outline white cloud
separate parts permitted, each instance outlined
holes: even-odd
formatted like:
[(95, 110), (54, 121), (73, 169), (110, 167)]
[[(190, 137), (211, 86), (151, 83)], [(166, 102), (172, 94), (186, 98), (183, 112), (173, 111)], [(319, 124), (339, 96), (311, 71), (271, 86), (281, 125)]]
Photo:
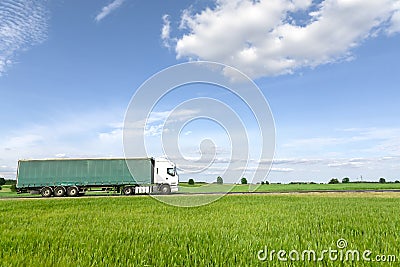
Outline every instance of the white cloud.
[(377, 35), (384, 30), (391, 35), (400, 31), (400, 8), (398, 0), (326, 0), (316, 4), (308, 0), (262, 0), (258, 1), (242, 0), (216, 0), (215, 8), (208, 8), (196, 13), (190, 8), (183, 11), (180, 21), (180, 30), (185, 32), (175, 40), (175, 49), (178, 58), (200, 59), (221, 62), (235, 67), (252, 77), (270, 76), (291, 73), (297, 69), (305, 67), (314, 67), (323, 64), (352, 59), (352, 49), (367, 39)]
[(8, 179), (15, 179), (16, 177), (16, 173), (17, 167), (16, 162), (13, 167), (5, 165), (1, 166), (0, 167), (0, 177)]
[(170, 15), (166, 14), (162, 16), (163, 24), (161, 32), (161, 38), (163, 41), (163, 45), (168, 48), (170, 48), (170, 33), (171, 29), (169, 16)]
[(284, 168), (272, 167), (271, 170), (273, 172), (291, 172), (295, 170), (291, 168)]
[(8, 67), (15, 63), (15, 58), (19, 52), (27, 50), (27, 49), (32, 46), (40, 43), (47, 39), (48, 16), (48, 12), (44, 1), (22, 0), (2, 0), (0, 3), (0, 76), (5, 73)]
[(349, 129), (337, 130), (337, 137), (326, 136), (318, 137), (304, 138), (291, 140), (283, 144), (282, 143), (282, 148), (296, 149), (306, 151), (315, 151), (315, 150), (327, 153), (327, 149), (338, 149), (339, 146), (346, 146), (345, 154), (356, 152), (360, 154), (387, 155), (400, 155), (400, 128), (353, 128)]
[(168, 130), (166, 129), (165, 129), (163, 124), (158, 124), (156, 125), (147, 125), (145, 129), (145, 136), (157, 136), (161, 135), (163, 131)]
[[(170, 127), (173, 123), (185, 121), (194, 117), (198, 112), (197, 110), (184, 109), (180, 110), (163, 111), (157, 112), (151, 112), (145, 123), (145, 136), (159, 136), (164, 131), (169, 131)], [(143, 124), (138, 124), (141, 125)]]
[[(362, 175), (364, 181), (377, 181), (381, 177), (385, 177), (392, 181), (397, 180), (400, 169), (398, 162), (400, 158), (395, 156), (389, 157), (384, 156), (382, 157), (340, 158), (319, 158), (299, 159), (295, 158), (283, 159), (278, 159), (274, 160), (274, 167), (272, 166), (270, 175), (268, 179), (277, 182), (290, 182), (299, 180), (303, 181), (326, 182), (333, 177), (350, 177), (352, 181), (359, 181)], [(287, 172), (278, 170), (283, 170), (288, 169)], [(277, 163), (279, 167), (275, 166)]]
[(328, 164), (329, 167), (346, 168), (345, 167), (355, 168), (359, 168), (364, 167), (364, 164), (360, 162), (335, 162), (333, 163)]
[(101, 133), (98, 135), (100, 140), (107, 143), (121, 142), (123, 134), (123, 129), (122, 127), (118, 128), (120, 127), (113, 129), (109, 132), (105, 132)]
[(392, 35), (400, 32), (400, 1), (394, 1), (393, 4), (393, 10), (397, 10), (395, 12), (394, 11), (390, 20), (390, 25), (387, 30), (388, 35)]
[(398, 11), (394, 13), (391, 19), (391, 27), (388, 28), (387, 33), (390, 35), (400, 32), (400, 11)]
[(107, 16), (112, 12), (118, 8), (123, 4), (125, 0), (115, 0), (109, 4), (108, 5), (103, 7), (100, 13), (95, 17), (95, 21), (98, 22), (105, 18)]
[(8, 139), (7, 145), (10, 147), (29, 147), (34, 146), (41, 142), (45, 140), (44, 136), (43, 136), (39, 133), (28, 133), (26, 134), (12, 137)]
[(285, 144), (283, 144), (283, 147), (290, 147), (309, 146), (318, 146), (316, 147), (324, 146), (340, 144), (347, 141), (343, 138), (329, 137), (316, 137), (314, 138), (309, 138), (299, 139), (293, 140)]
[[(19, 155), (14, 156), (15, 160), (20, 157), (51, 157), (54, 155), (57, 157), (67, 157), (102, 156), (113, 155), (122, 156), (123, 148), (123, 140), (124, 124), (121, 117), (118, 119), (117, 113), (123, 114), (123, 111), (103, 112), (94, 111), (86, 114), (75, 114), (62, 118), (59, 123), (48, 125), (31, 125), (27, 127), (29, 129), (21, 129), (17, 132), (22, 132), (25, 134), (21, 135), (14, 133), (10, 133), (10, 137), (3, 138), (3, 142), (0, 141), (0, 149), (8, 149)], [(197, 110), (180, 110), (174, 112), (170, 111), (152, 112), (148, 118), (133, 123), (124, 131), (129, 130), (131, 134), (141, 136), (144, 130), (145, 137), (159, 136), (164, 131), (168, 131), (168, 124), (178, 121), (186, 120), (196, 114)], [(24, 149), (29, 147), (29, 152)], [(166, 119), (168, 123), (165, 125)]]
[[(121, 123), (114, 123), (122, 120), (123, 112), (118, 110), (110, 110), (106, 111), (97, 111), (71, 114), (58, 116), (58, 120), (36, 124), (25, 125), (24, 127), (7, 132), (3, 130), (0, 134), (0, 166), (16, 166), (19, 159), (36, 158), (44, 158), (85, 157), (98, 157), (117, 156), (119, 157), (123, 155), (122, 135), (120, 127)], [(0, 175), (11, 178), (15, 177), (15, 169), (8, 168), (7, 170), (0, 169)], [(54, 113), (53, 119), (57, 117)]]

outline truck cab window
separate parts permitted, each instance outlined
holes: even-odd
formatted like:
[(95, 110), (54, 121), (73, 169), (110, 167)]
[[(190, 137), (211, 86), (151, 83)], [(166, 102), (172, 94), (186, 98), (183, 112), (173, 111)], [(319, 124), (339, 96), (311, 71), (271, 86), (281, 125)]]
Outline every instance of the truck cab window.
[(174, 168), (167, 168), (167, 173), (172, 176), (175, 176), (175, 172)]

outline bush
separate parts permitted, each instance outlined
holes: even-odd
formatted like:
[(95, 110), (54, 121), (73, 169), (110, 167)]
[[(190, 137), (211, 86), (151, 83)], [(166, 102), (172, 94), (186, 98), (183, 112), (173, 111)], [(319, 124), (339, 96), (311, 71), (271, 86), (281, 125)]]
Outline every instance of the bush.
[(338, 184), (339, 182), (337, 178), (332, 178), (329, 182), (329, 184)]
[(379, 180), (379, 183), (386, 183), (386, 182), (385, 178), (381, 177)]
[(16, 184), (12, 184), (10, 187), (11, 192), (16, 192), (17, 191)]
[(217, 178), (217, 184), (223, 184), (223, 178), (219, 176)]
[(0, 185), (0, 190), (1, 192), (2, 188)]
[(188, 180), (188, 184), (190, 185), (194, 185), (195, 183), (193, 179), (192, 178)]
[(241, 177), (241, 184), (247, 184), (247, 180), (244, 176), (242, 179)]
[(351, 180), (347, 177), (346, 177), (342, 179), (342, 183), (349, 183), (350, 181)]

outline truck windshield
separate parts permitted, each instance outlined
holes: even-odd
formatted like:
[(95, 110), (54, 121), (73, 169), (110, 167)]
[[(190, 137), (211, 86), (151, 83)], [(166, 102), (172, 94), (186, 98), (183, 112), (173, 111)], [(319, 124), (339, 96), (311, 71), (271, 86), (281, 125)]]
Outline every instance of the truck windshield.
[(175, 168), (167, 168), (167, 173), (172, 176), (175, 176)]

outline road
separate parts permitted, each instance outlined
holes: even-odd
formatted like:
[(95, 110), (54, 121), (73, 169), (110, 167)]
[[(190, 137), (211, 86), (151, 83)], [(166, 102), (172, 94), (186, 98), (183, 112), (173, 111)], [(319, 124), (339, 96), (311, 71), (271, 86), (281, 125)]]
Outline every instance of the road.
[[(214, 192), (192, 193), (174, 193), (168, 196), (181, 196), (202, 195), (265, 195), (270, 194), (268, 195), (285, 194), (296, 194), (327, 193), (400, 193), (400, 189), (385, 189), (381, 190), (305, 190), (293, 191), (259, 192)], [(26, 196), (4, 197), (0, 197), (0, 200), (23, 199), (65, 199), (66, 197), (55, 198), (55, 197), (48, 198), (44, 198), (39, 195), (33, 196)], [(86, 198), (109, 197), (121, 197), (121, 194), (101, 194), (97, 195), (87, 195), (76, 197), (74, 198)], [(147, 196), (145, 195), (139, 195), (142, 196)]]

